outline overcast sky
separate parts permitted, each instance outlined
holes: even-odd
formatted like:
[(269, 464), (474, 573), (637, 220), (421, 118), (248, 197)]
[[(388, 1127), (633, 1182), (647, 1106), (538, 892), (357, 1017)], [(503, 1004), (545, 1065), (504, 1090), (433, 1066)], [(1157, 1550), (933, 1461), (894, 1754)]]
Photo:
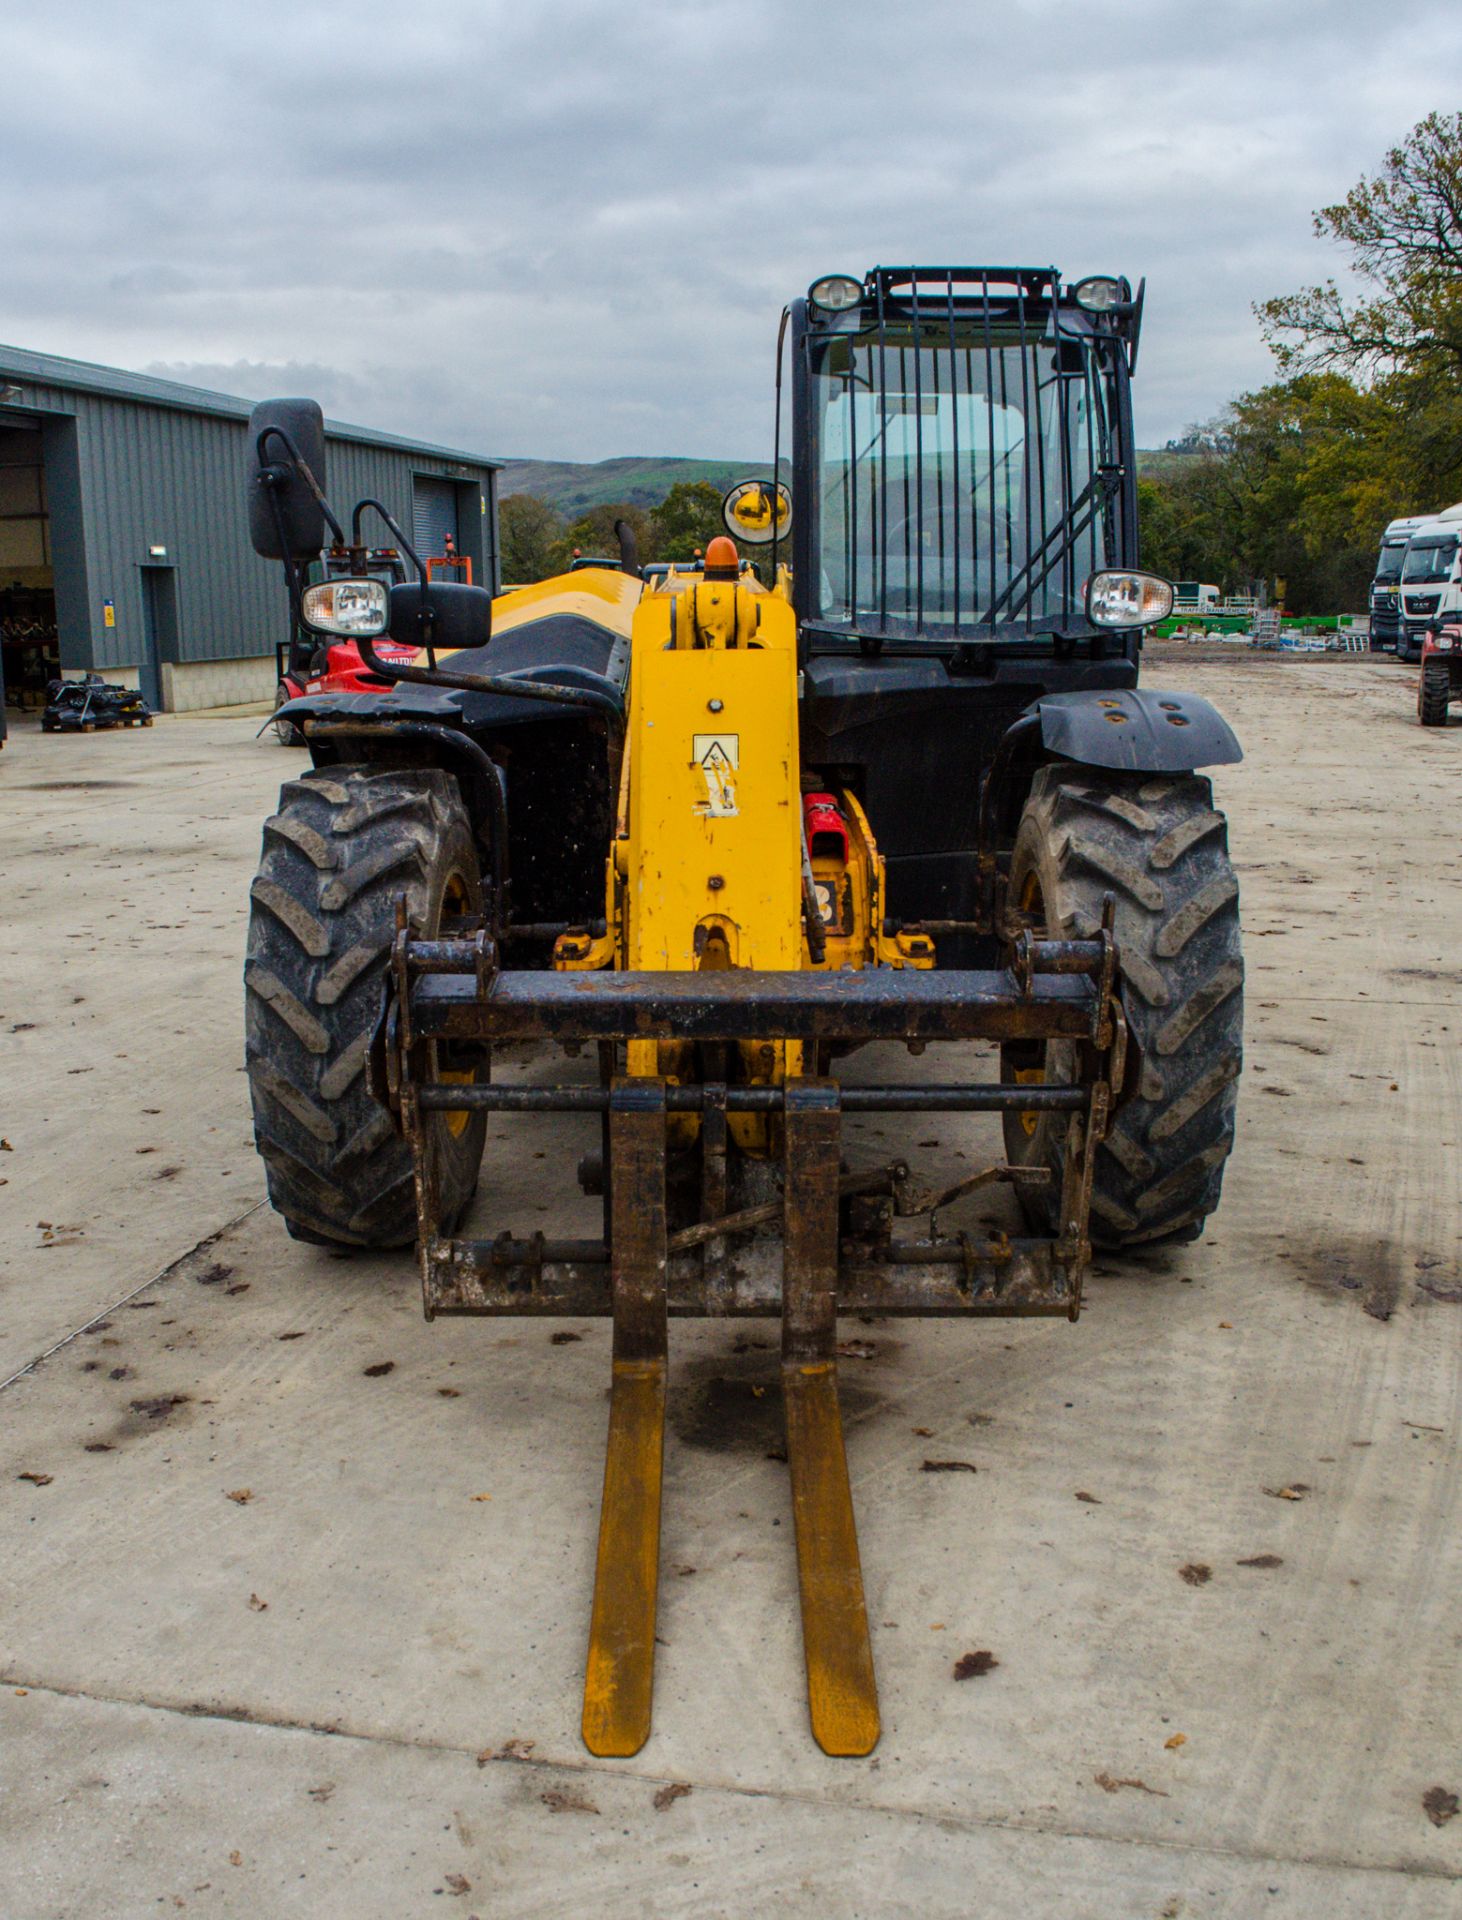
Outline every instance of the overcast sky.
[(267, 0), (231, 5), (54, 0), (8, 13), (5, 52), (0, 339), (249, 395), (312, 391), (336, 417), (493, 454), (579, 459), (650, 453), (760, 458), (770, 450), (772, 357), (779, 309), (819, 273), (884, 263), (1055, 264), (1071, 277), (1099, 270), (1149, 276), (1137, 401), (1138, 440), (1157, 445), (1271, 373), (1249, 304), (1323, 276), (1340, 261), (1310, 233), (1311, 210), (1341, 195), (1426, 113), (1462, 97), (1462, 7), (1453, 0), (1081, 0), (797, 0), (642, 0), (626, 8), (575, 0), (438, 0), (431, 6)]

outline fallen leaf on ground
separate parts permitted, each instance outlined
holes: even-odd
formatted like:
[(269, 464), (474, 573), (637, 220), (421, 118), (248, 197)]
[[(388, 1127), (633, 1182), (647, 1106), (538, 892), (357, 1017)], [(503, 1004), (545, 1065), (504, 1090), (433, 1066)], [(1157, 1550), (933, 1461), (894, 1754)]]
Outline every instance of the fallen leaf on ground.
[(1164, 1750), (1176, 1750), (1187, 1743), (1187, 1736), (1182, 1733), (1176, 1733), (1164, 1742)]
[(955, 1680), (962, 1681), (986, 1675), (1001, 1664), (990, 1650), (978, 1650), (963, 1654), (954, 1664), (952, 1671)]
[(219, 1284), (233, 1274), (234, 1267), (220, 1263), (214, 1263), (203, 1272), (195, 1277), (197, 1284), (206, 1286)]
[(837, 1356), (867, 1360), (873, 1359), (877, 1350), (874, 1342), (858, 1339), (850, 1339), (836, 1343)]
[(231, 1866), (237, 1867), (241, 1867), (243, 1863), (241, 1851), (236, 1849), (231, 1851), (228, 1856), (228, 1861)]
[(1227, 1322), (1221, 1322), (1217, 1324), (1220, 1330), (1233, 1330), (1233, 1323)]
[(439, 1387), (436, 1392), (442, 1397), (461, 1397), (460, 1390), (448, 1387)]
[(550, 1344), (557, 1346), (578, 1342), (582, 1337), (579, 1333), (568, 1330), (557, 1330), (550, 1335)]
[(1460, 1806), (1458, 1795), (1439, 1786), (1434, 1786), (1422, 1796), (1422, 1806), (1432, 1824), (1441, 1828), (1457, 1815)]
[(1179, 1569), (1179, 1577), (1188, 1584), (1195, 1587), (1206, 1584), (1212, 1577), (1212, 1568), (1205, 1563), (1187, 1563)]
[(536, 1745), (535, 1741), (515, 1737), (508, 1740), (499, 1751), (495, 1757), (501, 1760), (526, 1761), (531, 1755)]
[(456, 1896), (463, 1896), (471, 1890), (471, 1882), (463, 1875), (456, 1873), (449, 1873), (444, 1876), (444, 1884), (449, 1894)]
[(251, 1283), (245, 1282), (241, 1282), (229, 1287), (225, 1289), (227, 1296), (235, 1296), (240, 1294), (249, 1289)]
[(101, 1442), (85, 1443), (84, 1450), (90, 1453), (102, 1453), (114, 1450), (111, 1443)]
[(668, 1783), (657, 1790), (653, 1797), (653, 1806), (656, 1811), (663, 1811), (669, 1808), (675, 1800), (690, 1794), (693, 1790), (691, 1784), (680, 1782)]
[(599, 1810), (596, 1805), (576, 1794), (557, 1789), (546, 1789), (539, 1797), (552, 1813), (579, 1813), (598, 1814)]
[(262, 1612), (268, 1609), (268, 1603), (262, 1599), (257, 1593), (251, 1591), (247, 1603), (250, 1610), (257, 1612)]
[(22, 1481), (28, 1482), (40, 1487), (52, 1484), (53, 1476), (49, 1474), (29, 1471), (20, 1473), (17, 1478)]
[(920, 1470), (927, 1473), (938, 1472), (963, 1472), (974, 1473), (978, 1470), (973, 1463), (961, 1460), (935, 1460), (925, 1459)]
[(1261, 1569), (1270, 1569), (1283, 1565), (1282, 1557), (1267, 1553), (1240, 1560), (1235, 1563), (1240, 1566)]
[(1157, 1797), (1170, 1797), (1164, 1790), (1152, 1788), (1139, 1778), (1135, 1777), (1120, 1778), (1114, 1777), (1107, 1771), (1097, 1772), (1093, 1777), (1096, 1784), (1109, 1794), (1114, 1794), (1122, 1788), (1136, 1789)]
[(362, 1370), (364, 1377), (374, 1378), (383, 1377), (393, 1371), (395, 1365), (394, 1361), (386, 1361), (367, 1366)]
[(490, 1502), (493, 1496), (489, 1493), (483, 1492), (469, 1497), (474, 1502)]
[(293, 1341), (306, 1336), (306, 1330), (297, 1330), (282, 1333), (275, 1337), (279, 1340), (286, 1342)]
[(911, 1430), (917, 1437), (933, 1437), (933, 1430), (926, 1427), (920, 1426)]
[(241, 1505), (249, 1503), (254, 1497), (250, 1488), (240, 1488), (227, 1491), (226, 1498), (235, 1503)]
[(1310, 1489), (1306, 1483), (1294, 1483), (1277, 1489), (1266, 1487), (1261, 1490), (1268, 1496), (1289, 1501), (1300, 1501)]
[(1102, 1504), (1102, 1502), (1088, 1491), (1081, 1490), (1076, 1492), (1074, 1496), (1077, 1501), (1089, 1504)]
[(336, 1786), (334, 1782), (327, 1782), (307, 1790), (310, 1798), (319, 1803), (328, 1802), (336, 1791)]

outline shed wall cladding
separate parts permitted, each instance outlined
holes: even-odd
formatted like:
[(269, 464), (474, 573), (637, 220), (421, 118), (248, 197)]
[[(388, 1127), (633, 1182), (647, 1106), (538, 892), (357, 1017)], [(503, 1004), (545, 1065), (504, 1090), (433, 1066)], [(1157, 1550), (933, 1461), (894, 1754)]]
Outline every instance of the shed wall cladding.
[[(120, 399), (26, 378), (24, 410), (47, 420), (47, 462), (62, 664), (68, 669), (138, 666), (144, 650), (143, 566), (162, 564), (175, 569), (178, 620), (174, 658), (180, 664), (266, 655), (287, 632), (288, 606), (281, 568), (256, 556), (248, 540), (244, 495), (248, 424), (244, 417)], [(332, 434), (327, 436), (327, 492), (344, 525), (357, 498), (375, 496), (412, 532), (416, 475), (455, 485), (461, 548), (472, 557), (477, 580), (497, 584), (495, 475), (490, 467)], [(384, 545), (391, 535), (375, 516), (366, 516), (365, 539)], [(165, 559), (148, 554), (152, 545), (166, 548)], [(114, 625), (105, 624), (108, 601), (114, 610)]]

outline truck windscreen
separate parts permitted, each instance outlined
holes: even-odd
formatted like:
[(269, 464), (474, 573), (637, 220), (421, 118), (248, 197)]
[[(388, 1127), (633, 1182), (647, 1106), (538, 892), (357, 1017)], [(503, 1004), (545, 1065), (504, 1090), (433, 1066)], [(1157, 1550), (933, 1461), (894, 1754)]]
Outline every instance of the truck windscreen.
[(1413, 540), (1407, 552), (1403, 573), (1404, 583), (1409, 584), (1442, 582), (1448, 578), (1458, 550), (1458, 540), (1454, 535), (1423, 540)]
[(1383, 544), (1380, 552), (1375, 577), (1376, 582), (1385, 582), (1398, 580), (1401, 575), (1403, 561), (1407, 550), (1406, 543), (1402, 542)]
[(1107, 522), (1112, 484), (1103, 379), (1085, 342), (965, 325), (839, 335), (816, 348), (812, 371), (818, 615), (828, 623), (939, 642), (977, 632), (982, 639), (1016, 640), (1082, 620), (1085, 578), (1108, 561)]

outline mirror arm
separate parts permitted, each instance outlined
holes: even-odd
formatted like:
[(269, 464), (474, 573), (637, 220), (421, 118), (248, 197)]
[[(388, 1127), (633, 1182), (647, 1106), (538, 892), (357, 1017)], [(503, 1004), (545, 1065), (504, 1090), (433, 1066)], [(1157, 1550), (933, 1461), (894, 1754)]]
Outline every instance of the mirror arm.
[(352, 544), (357, 547), (363, 546), (361, 534), (363, 512), (368, 508), (374, 509), (385, 523), (416, 568), (419, 581), (424, 588), (428, 585), (427, 572), (423, 562), (397, 521), (382, 503), (373, 497), (367, 497), (360, 500), (354, 508), (352, 518)]
[(265, 451), (266, 442), (273, 436), (283, 444), (291, 464), (309, 489), (340, 545), (345, 545), (345, 535), (312, 471), (299, 453), (290, 435), (282, 428), (275, 425), (266, 425), (257, 436), (256, 450), (261, 470), (260, 481), (273, 492), (278, 487), (281, 476), (270, 477), (271, 463)]

